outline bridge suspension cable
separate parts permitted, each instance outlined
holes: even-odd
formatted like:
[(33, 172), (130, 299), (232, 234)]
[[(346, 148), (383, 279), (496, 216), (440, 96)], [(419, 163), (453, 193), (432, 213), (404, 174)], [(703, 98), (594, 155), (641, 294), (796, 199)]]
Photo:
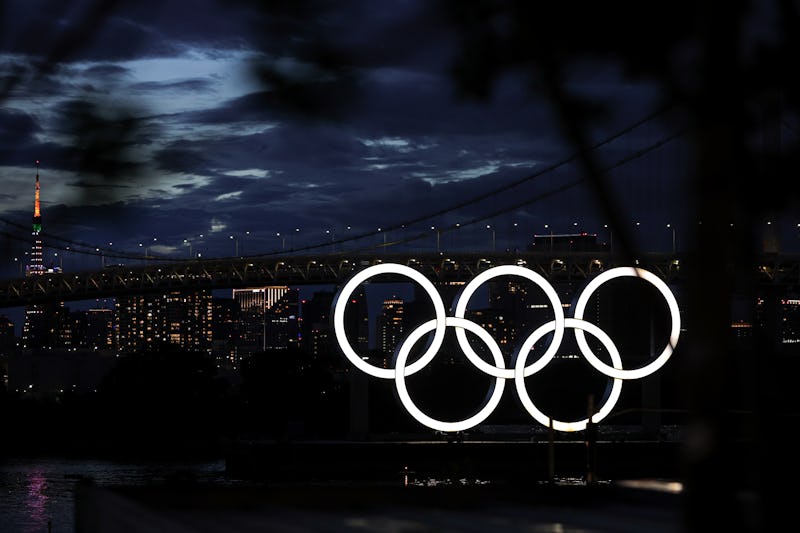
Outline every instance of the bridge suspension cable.
[[(498, 216), (532, 204), (581, 184), (585, 179), (579, 178), (538, 195), (488, 213), (470, 219), (466, 221), (438, 228), (443, 232), (457, 230), (461, 228), (480, 223)], [(685, 129), (665, 137), (616, 161), (612, 164), (601, 169), (602, 173), (607, 173), (647, 154), (677, 139), (686, 133)], [(391, 245), (404, 244), (429, 237), (429, 233), (421, 232), (411, 237), (392, 242)], [(383, 247), (383, 245), (376, 245), (359, 249), (364, 251)]]
[[(577, 160), (581, 156), (580, 152), (576, 152), (539, 170), (475, 196), (440, 209), (399, 222), (382, 226), (379, 230), (367, 231), (336, 240), (330, 240), (308, 245), (243, 256), (255, 258), (322, 249), (332, 245), (348, 243), (369, 238), (390, 231), (407, 228), (480, 202), (508, 191), (553, 172)], [(167, 262), (185, 262), (191, 259), (157, 255), (133, 253), (87, 243), (49, 233), (41, 232), (48, 242), (48, 247), (80, 254), (141, 261), (152, 260)], [(440, 231), (451, 231), (479, 223), (488, 219), (510, 212), (571, 188), (583, 182), (582, 178), (570, 182), (535, 196), (466, 221), (440, 228)], [(631, 132), (663, 115), (674, 106), (667, 105), (630, 124), (624, 128), (604, 138), (588, 147), (588, 151), (595, 151), (623, 137)], [(634, 152), (605, 168), (602, 172), (608, 172), (655, 150), (686, 132), (682, 131)], [(25, 231), (23, 235), (0, 231), (0, 235), (16, 240), (26, 242), (30, 239), (29, 228), (4, 217), (0, 217), (0, 223)], [(402, 244), (422, 239), (430, 235), (426, 231), (419, 234), (380, 245), (359, 248), (364, 250), (380, 248), (385, 246)]]
[[(47, 239), (48, 247), (80, 254), (110, 257), (125, 259), (174, 261), (181, 261), (182, 259), (173, 258), (166, 256), (155, 256), (147, 254), (143, 255), (134, 253), (116, 250), (102, 246), (98, 246), (55, 235), (48, 232), (42, 231), (39, 235)], [(11, 239), (26, 242), (30, 242), (30, 228), (10, 220), (4, 217), (0, 217), (0, 222), (26, 232), (22, 234), (16, 234), (3, 231), (0, 234)]]
[[(364, 232), (335, 240), (317, 243), (288, 250), (277, 250), (254, 255), (250, 257), (260, 257), (325, 248), (332, 245), (343, 244), (373, 237), (386, 232), (406, 228), (485, 200), (555, 171), (577, 160), (581, 152), (575, 152), (559, 161), (518, 179), (476, 196), (441, 209), (400, 222), (382, 226), (379, 230)], [(445, 232), (472, 225), (531, 204), (580, 184), (585, 180), (580, 178), (547, 192), (467, 221), (441, 228)], [(587, 150), (594, 151), (622, 137), (643, 125), (663, 115), (674, 106), (670, 105), (661, 108), (636, 121), (625, 128), (591, 145)], [(609, 172), (645, 155), (678, 138), (686, 133), (684, 129), (634, 152), (603, 169), (602, 172)], [(422, 239), (430, 235), (426, 232), (422, 232), (417, 235), (387, 243), (387, 245), (398, 245)], [(363, 250), (382, 248), (383, 244), (359, 248)]]

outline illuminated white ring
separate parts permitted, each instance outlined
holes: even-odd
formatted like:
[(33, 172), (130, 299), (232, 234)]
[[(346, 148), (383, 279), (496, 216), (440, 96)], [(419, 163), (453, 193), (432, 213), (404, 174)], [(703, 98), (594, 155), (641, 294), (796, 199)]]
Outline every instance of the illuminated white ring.
[[(524, 366), (529, 352), (520, 351), (517, 355), (514, 368), (516, 391), (521, 402), (530, 415), (544, 426), (549, 427), (550, 417), (546, 416), (536, 407), (528, 394), (525, 384)], [(622, 361), (617, 349), (608, 335), (598, 327), (589, 322), (573, 318), (567, 318), (564, 325), (577, 331), (585, 330), (600, 340), (608, 352), (612, 360), (613, 364), (621, 367)], [(613, 384), (607, 399), (600, 409), (591, 418), (594, 423), (598, 423), (610, 413), (618, 401), (621, 392), (622, 380), (618, 378), (613, 378)], [(582, 431), (587, 427), (588, 418), (575, 422), (565, 422), (553, 419), (553, 430), (568, 432)], [(552, 321), (537, 329), (531, 336), (531, 345), (547, 332), (555, 329), (555, 323)]]
[(347, 340), (344, 324), (344, 310), (353, 291), (368, 278), (382, 274), (397, 274), (407, 276), (420, 285), (427, 292), (433, 303), (435, 314), (435, 333), (430, 345), (422, 356), (405, 370), (405, 375), (411, 375), (423, 368), (428, 362), (434, 358), (444, 339), (446, 324), (446, 312), (443, 301), (431, 281), (418, 271), (410, 267), (402, 265), (389, 263), (371, 266), (357, 273), (342, 287), (337, 296), (334, 305), (333, 319), (335, 336), (339, 346), (344, 354), (358, 369), (372, 376), (384, 379), (392, 379), (396, 376), (394, 369), (381, 368), (370, 364), (363, 360), (353, 349)]
[[(554, 317), (555, 333), (550, 345), (540, 360), (544, 360), (544, 365), (552, 358), (559, 348), (564, 335), (565, 319), (561, 301), (552, 285), (539, 274), (527, 268), (515, 265), (503, 265), (488, 269), (477, 276), (464, 287), (457, 300), (454, 315), (458, 318), (464, 318), (469, 300), (480, 285), (493, 278), (505, 275), (519, 276), (531, 281), (541, 288), (547, 296), (554, 311)], [(513, 379), (515, 375), (514, 370), (495, 367), (487, 363), (473, 351), (462, 328), (456, 328), (456, 334), (459, 345), (469, 360), (482, 371), (492, 376)], [(535, 370), (526, 369), (525, 376), (531, 375)]]
[[(505, 386), (505, 379), (497, 377), (491, 394), (483, 407), (474, 415), (464, 420), (453, 422), (440, 421), (425, 414), (414, 404), (408, 392), (405, 381), (405, 376), (410, 374), (405, 366), (410, 350), (419, 339), (428, 332), (434, 329), (436, 320), (431, 320), (421, 325), (407, 336), (397, 352), (395, 360), (395, 382), (398, 395), (403, 405), (412, 417), (422, 424), (435, 430), (449, 432), (464, 431), (482, 422), (494, 411), (500, 400)], [(496, 365), (501, 368), (504, 366), (503, 356), (496, 342), (487, 331), (478, 325), (466, 319), (455, 317), (446, 317), (445, 325), (456, 327), (456, 331), (467, 329), (478, 336), (489, 348)]]
[(644, 377), (656, 371), (664, 365), (670, 357), (677, 343), (680, 332), (680, 314), (676, 299), (666, 284), (657, 276), (646, 270), (633, 267), (618, 267), (606, 271), (596, 277), (584, 288), (576, 304), (574, 314), (575, 319), (582, 320), (584, 311), (589, 299), (595, 290), (602, 284), (611, 279), (619, 277), (637, 277), (649, 282), (659, 290), (668, 305), (671, 317), (671, 328), (669, 340), (666, 346), (659, 356), (645, 366), (635, 369), (624, 370), (620, 363), (617, 368), (609, 366), (598, 358), (591, 350), (582, 331), (576, 329), (575, 333), (578, 345), (582, 354), (594, 368), (608, 376), (621, 379), (636, 379)]

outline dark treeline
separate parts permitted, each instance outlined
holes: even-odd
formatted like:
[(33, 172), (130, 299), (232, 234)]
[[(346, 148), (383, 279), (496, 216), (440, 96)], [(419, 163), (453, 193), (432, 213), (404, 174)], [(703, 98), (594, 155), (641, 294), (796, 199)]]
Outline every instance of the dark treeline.
[(4, 436), (0, 443), (0, 451), (10, 454), (65, 454), (136, 457), (161, 455), (185, 458), (198, 454), (215, 457), (224, 452), (225, 446), (240, 439), (343, 438), (348, 430), (348, 385), (324, 364), (313, 364), (306, 352), (286, 350), (253, 354), (243, 363), (239, 379), (233, 380), (219, 373), (213, 358), (201, 352), (187, 351), (173, 345), (165, 344), (159, 347), (119, 357), (95, 391), (77, 393), (66, 390), (61, 394), (44, 397), (0, 390), (0, 412), (3, 418)]

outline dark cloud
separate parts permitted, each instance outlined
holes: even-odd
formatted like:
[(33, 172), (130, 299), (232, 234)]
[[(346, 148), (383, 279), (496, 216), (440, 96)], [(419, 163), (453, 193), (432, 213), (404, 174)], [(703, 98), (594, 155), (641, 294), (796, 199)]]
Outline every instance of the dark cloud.
[(34, 143), (34, 134), (41, 132), (42, 128), (33, 116), (26, 113), (5, 109), (0, 109), (0, 145), (4, 146), (13, 145), (20, 147)]
[(0, 32), (0, 52), (30, 55), (41, 59), (59, 61), (115, 61), (138, 58), (171, 56), (182, 53), (191, 45), (198, 44), (212, 48), (241, 48), (246, 41), (244, 30), (248, 14), (241, 9), (226, 2), (211, 0), (198, 0), (188, 5), (181, 1), (99, 2), (88, 0), (73, 2), (63, 2), (56, 0), (11, 1), (9, 11), (15, 16), (6, 18)]
[[(454, 101), (454, 87), (446, 76), (420, 75), (411, 72), (378, 70), (360, 79), (360, 99), (348, 109), (347, 117), (339, 123), (369, 131), (369, 135), (445, 134), (484, 133), (512, 130), (529, 135), (538, 131), (552, 136), (552, 123), (545, 102), (535, 100), (518, 84), (504, 84), (495, 99), (487, 104), (465, 101)], [(299, 118), (289, 113), (276, 94), (270, 90), (264, 90), (223, 102), (216, 108), (187, 113), (183, 118), (188, 121), (206, 124), (224, 124), (240, 122), (267, 122)]]
[(85, 69), (84, 73), (89, 76), (106, 77), (117, 77), (125, 75), (129, 73), (129, 69), (116, 64), (105, 63), (107, 64), (101, 64), (93, 65)]
[[(352, 58), (353, 64), (365, 69), (380, 68), (396, 68), (428, 74), (442, 74), (456, 51), (456, 34), (445, 13), (437, 2), (403, 2), (390, 5), (378, 2), (361, 1), (350, 3), (339, 11), (338, 21), (342, 26), (337, 36)], [(409, 46), (410, 38), (414, 44)]]
[(31, 66), (16, 60), (0, 61), (0, 96), (4, 97), (10, 94), (16, 85), (23, 79), (29, 77), (33, 70)]
[(180, 183), (182, 184), (177, 184), (173, 185), (173, 188), (180, 190), (182, 190), (189, 191), (198, 187), (198, 184), (194, 183)]
[(130, 184), (120, 183), (109, 184), (105, 183), (94, 182), (86, 180), (81, 180), (77, 181), (72, 181), (68, 183), (69, 186), (74, 187), (86, 189), (95, 189), (99, 188), (103, 189), (112, 188), (130, 188), (134, 186)]
[[(162, 41), (144, 26), (116, 16), (111, 3), (85, 1), (68, 3), (44, 0), (37, 2), (15, 2), (15, 16), (13, 24), (7, 24), (2, 51), (17, 54), (28, 54), (49, 67), (63, 61), (94, 60), (117, 60), (144, 55), (160, 55), (170, 52), (175, 52), (175, 48)], [(49, 13), (45, 18), (41, 13)]]
[(269, 97), (268, 90), (263, 92), (251, 93), (222, 103), (215, 108), (184, 113), (183, 119), (190, 123), (213, 124), (223, 124), (250, 121), (254, 122), (275, 120), (277, 113), (264, 104)]
[(212, 88), (213, 84), (212, 80), (199, 78), (169, 82), (144, 82), (132, 84), (130, 87), (131, 90), (140, 91), (161, 91), (176, 90), (194, 92), (206, 91)]
[(197, 45), (211, 49), (241, 49), (246, 47), (248, 41), (247, 26), (252, 17), (252, 11), (237, 3), (225, 0), (197, 0), (190, 4), (180, 1), (147, 0), (133, 3), (127, 3), (116, 13), (119, 18), (144, 27), (155, 28), (154, 35), (165, 41), (187, 46)]
[(179, 140), (172, 143), (166, 148), (158, 151), (154, 158), (159, 169), (174, 172), (184, 172), (201, 174), (209, 171), (210, 161), (208, 155), (195, 146), (200, 143), (186, 140)]
[(313, 122), (323, 119), (331, 119), (335, 115), (338, 120), (349, 120), (349, 113), (354, 105), (352, 98), (354, 94), (349, 87), (354, 80), (329, 79), (293, 81), (281, 79), (265, 70), (260, 74), (262, 83), (267, 89), (255, 92), (233, 99), (214, 109), (202, 110), (186, 116), (187, 120), (201, 123), (214, 124), (244, 121), (268, 121), (280, 119), (303, 120)]
[(21, 61), (17, 59), (0, 59), (0, 102), (8, 98), (51, 98), (55, 95), (68, 93), (73, 86), (58, 73), (42, 73), (30, 62)]
[(178, 140), (157, 155), (157, 160), (164, 169), (187, 169), (203, 175), (211, 175), (247, 168), (258, 168), (271, 172), (286, 172), (281, 178), (285, 181), (326, 181), (335, 172), (350, 168), (367, 153), (365, 147), (356, 139), (336, 127), (301, 124), (295, 125), (285, 124), (257, 134), (247, 135), (236, 135), (236, 128), (231, 128), (229, 135), (207, 140)]
[(135, 111), (127, 109), (121, 103), (111, 109), (106, 109), (91, 100), (73, 100), (62, 105), (59, 109), (61, 116), (59, 126), (61, 132), (69, 136), (67, 147), (71, 153), (71, 161), (73, 168), (82, 174), (90, 174), (109, 180), (110, 185), (116, 180), (133, 177), (138, 174), (141, 166), (132, 153), (132, 149), (135, 145), (140, 122)]

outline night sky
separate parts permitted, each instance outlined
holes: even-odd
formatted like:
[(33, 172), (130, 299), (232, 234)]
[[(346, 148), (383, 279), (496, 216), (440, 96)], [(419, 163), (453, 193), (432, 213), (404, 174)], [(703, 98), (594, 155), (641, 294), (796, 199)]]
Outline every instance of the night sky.
[[(536, 69), (501, 68), (482, 91), (466, 90), (459, 66), (484, 59), (467, 39), (456, 8), (446, 2), (259, 2), (202, 0), (194, 2), (101, 2), (15, 1), (4, 3), (0, 36), (0, 210), (5, 234), (2, 270), (8, 278), (19, 273), (19, 260), (29, 248), (36, 160), (41, 160), (42, 204), (45, 247), (49, 234), (122, 251), (190, 258), (256, 254), (323, 243), (421, 219), (413, 225), (387, 234), (389, 241), (407, 238), (432, 227), (464, 223), (464, 229), (442, 237), (443, 249), (523, 249), (534, 233), (589, 231), (604, 241), (614, 238), (606, 225), (611, 219), (573, 161), (547, 172), (548, 168), (572, 157), (576, 149), (564, 134), (551, 98), (539, 88)], [(600, 169), (609, 168), (607, 184), (616, 201), (616, 220), (642, 250), (669, 251), (674, 231), (679, 249), (686, 243), (699, 216), (691, 211), (689, 150), (680, 132), (686, 118), (670, 108), (671, 97), (653, 77), (627, 69), (610, 54), (563, 65), (561, 82), (567, 94), (592, 106), (591, 120), (584, 121), (588, 146), (618, 136), (592, 151)], [(758, 7), (748, 21), (748, 47), (769, 41), (775, 20), (770, 10)], [(49, 251), (44, 260), (71, 270), (100, 267), (102, 259), (63, 251), (59, 260)], [(797, 213), (788, 210), (775, 219), (784, 249), (798, 248)], [(692, 84), (691, 46), (678, 43), (669, 64)], [(498, 15), (487, 27), (501, 36), (514, 21)], [(436, 240), (432, 237), (405, 244), (405, 249), (432, 251)], [(793, 116), (779, 127), (786, 139), (797, 140)], [(378, 234), (347, 246), (370, 247), (383, 242)], [(465, 206), (424, 218), (464, 202)], [(520, 185), (489, 194), (517, 181)]]

